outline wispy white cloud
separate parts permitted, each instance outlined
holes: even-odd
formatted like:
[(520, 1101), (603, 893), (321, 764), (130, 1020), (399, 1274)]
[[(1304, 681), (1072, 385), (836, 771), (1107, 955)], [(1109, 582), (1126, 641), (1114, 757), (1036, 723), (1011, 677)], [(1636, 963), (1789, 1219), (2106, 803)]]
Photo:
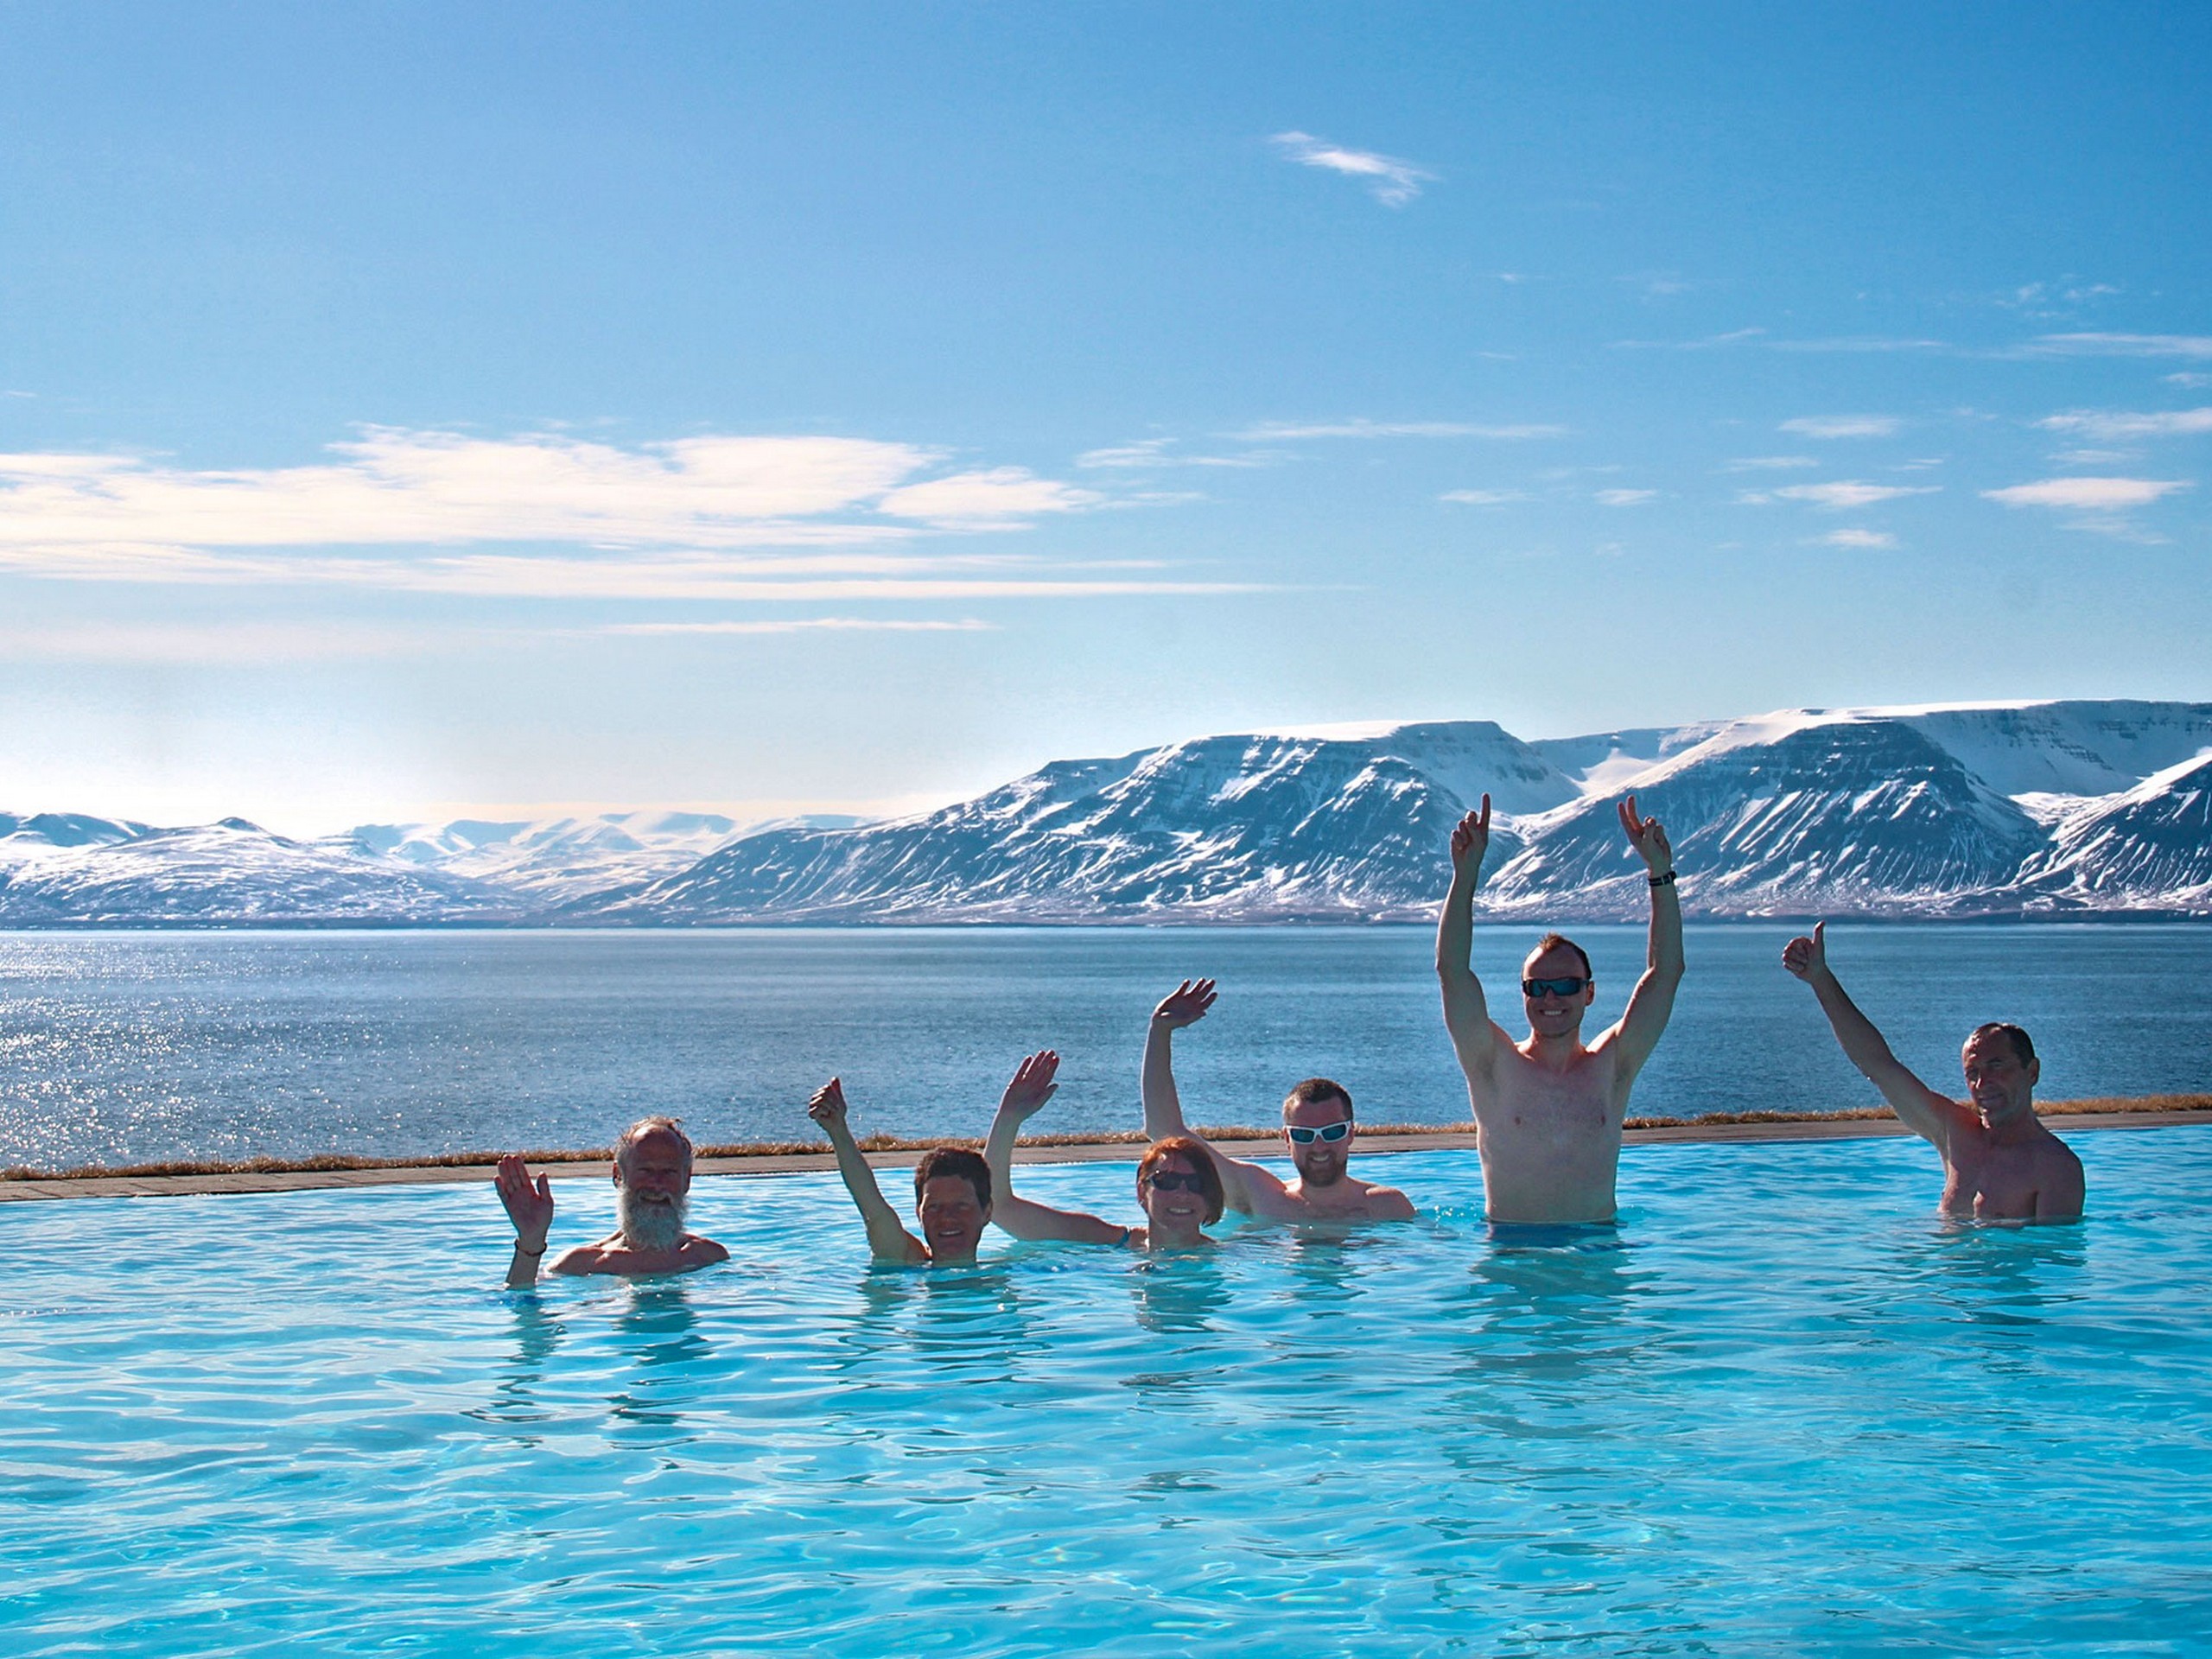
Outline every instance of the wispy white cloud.
[(1438, 175), (1411, 162), (1379, 153), (1348, 149), (1296, 130), (1273, 135), (1270, 141), (1287, 159), (1298, 164), (1332, 171), (1364, 181), (1377, 200), (1392, 207), (1401, 207), (1418, 195), (1423, 182), (1434, 181)]
[(1614, 349), (1637, 349), (1696, 351), (1737, 345), (1755, 345), (1761, 349), (1795, 353), (1864, 354), (1948, 352), (1953, 349), (1948, 341), (1913, 337), (1864, 336), (1804, 339), (1771, 338), (1765, 327), (1751, 327), (1712, 335), (1678, 340), (1625, 340), (1611, 342)]
[(2039, 282), (2024, 284), (1995, 297), (1996, 304), (2036, 320), (2055, 320), (2066, 315), (2068, 309), (2119, 295), (2123, 290), (2111, 284), (2069, 279), (2054, 282)]
[(2168, 383), (2186, 389), (2202, 389), (2212, 385), (2212, 373), (2190, 371), (2181, 371), (2169, 373), (2162, 378)]
[(1609, 488), (1596, 492), (1595, 499), (1601, 504), (1616, 508), (1644, 505), (1660, 498), (1661, 491), (1649, 488)]
[(817, 632), (954, 632), (992, 631), (994, 625), (977, 620), (939, 620), (824, 617), (800, 619), (650, 622), (612, 624), (591, 631), (599, 634), (622, 636), (747, 636), (786, 634)]
[(1459, 489), (1444, 493), (1438, 498), (1442, 501), (1474, 505), (1496, 505), (1527, 500), (1529, 497), (1522, 492), (1509, 490)]
[(950, 527), (990, 528), (1044, 514), (1064, 512), (1097, 505), (1099, 497), (1016, 467), (1001, 467), (906, 485), (883, 493), (875, 504), (877, 510), (894, 517)]
[(1849, 336), (1793, 340), (1779, 339), (1770, 342), (1771, 350), (1806, 353), (1867, 354), (1947, 352), (1952, 349), (1949, 342), (1928, 338), (1880, 336)]
[(1179, 454), (1173, 449), (1173, 440), (1158, 437), (1087, 451), (1077, 457), (1077, 466), (1087, 468), (1129, 469), (1179, 467), (1251, 468), (1274, 465), (1275, 458), (1255, 453), (1236, 456)]
[(1506, 441), (1547, 439), (1566, 436), (1569, 429), (1551, 423), (1492, 425), (1437, 422), (1378, 422), (1364, 418), (1333, 423), (1263, 423), (1228, 435), (1238, 441), (1255, 442), (1281, 442), (1325, 438), (1466, 437)]
[[(945, 472), (944, 453), (912, 445), (830, 437), (700, 436), (626, 448), (543, 433), (503, 439), (377, 429), (332, 448), (327, 463), (280, 468), (189, 469), (131, 455), (58, 453), (0, 455), (0, 567), (33, 575), (116, 582), (303, 582), (442, 592), (661, 595), (804, 575), (820, 584), (976, 569), (992, 562), (925, 549), (943, 532), (1019, 530), (1039, 518), (1106, 505), (1100, 495), (1010, 466)], [(531, 553), (464, 552), (501, 543), (527, 545)]]
[(2029, 506), (2113, 514), (2152, 505), (2166, 496), (2191, 487), (2188, 481), (2085, 476), (2050, 479), (1981, 493), (1985, 498), (2011, 507)]
[(980, 620), (905, 620), (831, 616), (613, 624), (595, 627), (505, 626), (403, 627), (300, 618), (264, 620), (168, 622), (110, 621), (0, 627), (0, 651), (18, 660), (160, 666), (227, 666), (390, 658), (531, 645), (555, 637), (727, 635), (778, 635), (814, 632), (966, 632), (993, 630), (994, 625)]
[(2111, 333), (2069, 333), (2041, 335), (2018, 351), (2031, 355), (2156, 357), (2212, 359), (2212, 335), (2145, 334)]
[(1738, 499), (1745, 505), (1763, 505), (1776, 500), (1802, 502), (1825, 511), (1842, 511), (1861, 508), (1902, 498), (1938, 493), (1940, 486), (1910, 486), (1872, 484), (1853, 480), (1824, 483), (1783, 486), (1769, 492), (1743, 493)]
[(1795, 455), (1735, 458), (1724, 463), (1725, 469), (1731, 472), (1799, 469), (1820, 464), (1815, 457)]
[(1688, 278), (1672, 271), (1653, 271), (1625, 275), (1615, 279), (1624, 284), (1638, 288), (1647, 297), (1667, 298), (1713, 286), (1712, 281)]
[[(0, 652), (16, 660), (145, 666), (243, 665), (354, 660), (420, 655), (454, 645), (456, 634), (435, 636), (423, 629), (291, 620), (219, 622), (161, 622), (109, 621), (29, 626), (0, 626)], [(480, 630), (459, 636), (473, 645), (483, 643)]]
[(2097, 440), (2112, 441), (2212, 433), (2212, 406), (2190, 410), (2138, 412), (2086, 410), (2068, 411), (2045, 417), (2036, 423), (2044, 429), (2076, 433)]
[(1896, 416), (1865, 415), (1853, 416), (1797, 417), (1780, 423), (1779, 430), (1821, 440), (1834, 440), (1883, 437), (1895, 435), (1901, 423)]
[(0, 542), (165, 542), (195, 546), (287, 546), (535, 541), (623, 545), (745, 546), (846, 543), (904, 536), (913, 524), (948, 518), (1006, 522), (1094, 505), (1096, 498), (1011, 467), (918, 479), (941, 464), (941, 454), (909, 444), (833, 437), (702, 436), (626, 448), (545, 434), (499, 440), (374, 428), (355, 441), (332, 445), (333, 463), (284, 468), (188, 470), (130, 456), (59, 454), (0, 455)]
[(1753, 326), (1713, 334), (1686, 340), (1623, 340), (1611, 342), (1611, 349), (1633, 350), (1706, 351), (1758, 340), (1768, 332), (1764, 327)]
[(1815, 539), (1820, 543), (1840, 548), (1866, 550), (1893, 549), (1898, 545), (1897, 537), (1890, 533), (1856, 528), (1846, 528), (1830, 531)]

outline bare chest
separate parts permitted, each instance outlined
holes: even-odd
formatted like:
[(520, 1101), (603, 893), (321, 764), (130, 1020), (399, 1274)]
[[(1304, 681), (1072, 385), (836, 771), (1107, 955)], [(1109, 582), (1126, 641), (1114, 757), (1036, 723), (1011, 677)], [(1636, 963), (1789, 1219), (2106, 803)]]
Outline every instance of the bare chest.
[(1614, 1070), (1608, 1055), (1589, 1054), (1575, 1065), (1560, 1070), (1541, 1066), (1516, 1053), (1499, 1066), (1494, 1096), (1478, 1117), (1482, 1132), (1530, 1147), (1578, 1147), (1589, 1145), (1594, 1138), (1610, 1138), (1618, 1128), (1621, 1116), (1612, 1084)]
[(2032, 1218), (2037, 1212), (2038, 1194), (2052, 1181), (2055, 1173), (2038, 1148), (1993, 1146), (1977, 1136), (1965, 1136), (1954, 1144), (1947, 1161), (1947, 1178), (1942, 1208), (1948, 1214), (1996, 1220)]

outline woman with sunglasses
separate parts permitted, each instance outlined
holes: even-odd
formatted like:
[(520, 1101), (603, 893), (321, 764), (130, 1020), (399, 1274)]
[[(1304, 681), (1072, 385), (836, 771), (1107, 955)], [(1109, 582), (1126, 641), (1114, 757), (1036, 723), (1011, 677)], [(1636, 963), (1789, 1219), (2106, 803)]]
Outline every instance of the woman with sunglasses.
[(1139, 1165), (1135, 1189), (1147, 1221), (1140, 1226), (1122, 1226), (1086, 1212), (1061, 1209), (1020, 1198), (1014, 1191), (1012, 1154), (1020, 1125), (1041, 1109), (1056, 1090), (1057, 1053), (1046, 1050), (1025, 1059), (1003, 1094), (984, 1151), (997, 1197), (991, 1220), (1015, 1238), (1107, 1244), (1146, 1250), (1185, 1249), (1211, 1247), (1216, 1243), (1201, 1230), (1223, 1214), (1224, 1198), (1222, 1182), (1202, 1144), (1187, 1136), (1162, 1139), (1148, 1147)]

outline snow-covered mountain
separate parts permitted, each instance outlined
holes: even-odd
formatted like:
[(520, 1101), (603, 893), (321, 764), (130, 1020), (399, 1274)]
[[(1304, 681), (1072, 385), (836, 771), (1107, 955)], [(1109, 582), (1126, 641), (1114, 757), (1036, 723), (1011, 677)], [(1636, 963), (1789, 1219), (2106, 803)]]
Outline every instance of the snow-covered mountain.
[(858, 821), (847, 816), (817, 815), (805, 818), (746, 823), (720, 815), (673, 811), (637, 811), (524, 821), (453, 820), (446, 823), (359, 826), (336, 841), (360, 853), (493, 883), (541, 903), (562, 904), (613, 888), (639, 886), (682, 871), (740, 834), (786, 827), (849, 827)]
[(521, 919), (531, 909), (505, 888), (325, 844), (289, 840), (239, 818), (175, 830), (73, 815), (41, 815), (25, 819), (0, 812), (0, 924), (11, 926), (207, 925), (500, 922)]
[(368, 826), (320, 842), (291, 842), (238, 821), (181, 830), (68, 814), (0, 818), (0, 925), (309, 921), (624, 923), (1427, 919), (1442, 892), (1449, 826), (1487, 791), (1497, 813), (1480, 903), (1493, 912), (1573, 919), (1642, 916), (1646, 893), (1615, 820), (1614, 801), (1631, 789), (1673, 836), (1688, 912), (1710, 916), (2212, 914), (2212, 705), (2113, 701), (1821, 710), (1525, 742), (1485, 721), (1209, 736), (1112, 758), (1057, 761), (969, 802), (886, 823), (744, 823), (713, 815), (644, 812), (531, 822)]
[(623, 919), (1183, 919), (1361, 918), (1400, 910), (1433, 884), (1437, 855), (1469, 791), (1488, 783), (1505, 810), (1530, 813), (1577, 798), (1573, 781), (1493, 722), (1404, 726), (1372, 735), (1265, 734), (1204, 738), (1109, 760), (1058, 762), (973, 800), (918, 817), (842, 831), (790, 830), (747, 836), (605, 910)]

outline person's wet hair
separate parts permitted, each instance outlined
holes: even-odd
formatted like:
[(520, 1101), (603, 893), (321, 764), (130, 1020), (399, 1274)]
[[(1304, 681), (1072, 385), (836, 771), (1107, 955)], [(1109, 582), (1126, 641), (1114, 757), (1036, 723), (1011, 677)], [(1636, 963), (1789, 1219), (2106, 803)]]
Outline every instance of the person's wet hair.
[(1200, 1194), (1206, 1205), (1205, 1223), (1209, 1224), (1218, 1221), (1224, 1211), (1226, 1198), (1217, 1168), (1203, 1144), (1191, 1136), (1171, 1136), (1154, 1142), (1147, 1148), (1139, 1165), (1137, 1177), (1141, 1186), (1148, 1181), (1152, 1174), (1173, 1158), (1180, 1157), (1188, 1163), (1200, 1182)]
[(2019, 1063), (2024, 1065), (2033, 1064), (2037, 1058), (2030, 1035), (2021, 1027), (2012, 1023), (1992, 1021), (1978, 1026), (1970, 1035), (1968, 1040), (1969, 1045), (1986, 1037), (2001, 1034), (2009, 1041)]
[(1582, 964), (1582, 976), (1587, 981), (1594, 978), (1588, 953), (1573, 941), (1557, 932), (1550, 932), (1542, 937), (1530, 954), (1529, 960), (1533, 960), (1557, 948), (1564, 948), (1573, 951)]
[(1352, 1101), (1347, 1090), (1332, 1079), (1316, 1077), (1302, 1080), (1293, 1086), (1284, 1102), (1285, 1110), (1293, 1107), (1334, 1101), (1341, 1103), (1348, 1119), (1353, 1116)]
[(981, 1154), (963, 1147), (936, 1147), (925, 1154), (915, 1167), (914, 1185), (917, 1204), (920, 1202), (928, 1181), (941, 1176), (957, 1177), (969, 1182), (982, 1208), (988, 1210), (992, 1204), (992, 1180), (988, 1165)]

